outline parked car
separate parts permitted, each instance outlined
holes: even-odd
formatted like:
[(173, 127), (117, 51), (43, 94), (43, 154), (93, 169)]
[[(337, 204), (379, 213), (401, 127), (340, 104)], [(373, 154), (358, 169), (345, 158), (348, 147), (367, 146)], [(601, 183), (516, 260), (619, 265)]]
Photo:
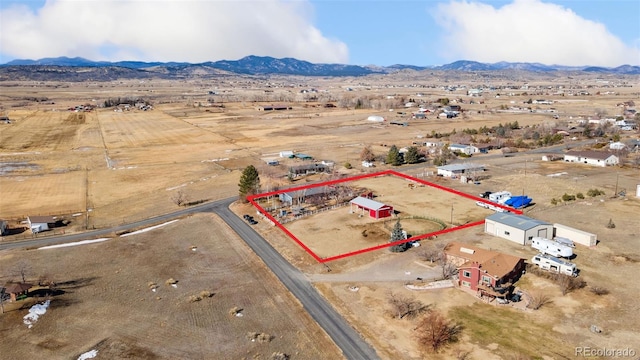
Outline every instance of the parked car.
[(249, 220), (249, 223), (252, 225), (258, 224), (258, 222), (252, 218), (252, 219)]

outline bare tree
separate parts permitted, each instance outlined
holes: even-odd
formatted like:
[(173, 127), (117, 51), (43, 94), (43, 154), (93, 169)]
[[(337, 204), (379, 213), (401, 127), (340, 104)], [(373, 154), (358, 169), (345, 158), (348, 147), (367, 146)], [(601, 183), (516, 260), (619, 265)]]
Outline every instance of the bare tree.
[(546, 293), (539, 291), (537, 292), (533, 292), (528, 294), (528, 296), (529, 300), (526, 307), (534, 310), (538, 310), (544, 305), (550, 302), (550, 298), (549, 297)]
[(586, 286), (586, 282), (582, 279), (569, 276), (561, 274), (556, 274), (556, 281), (558, 284), (563, 296), (570, 292), (574, 290), (582, 288)]
[(422, 250), (418, 254), (421, 260), (432, 263), (437, 262), (441, 259), (443, 251), (446, 245), (445, 243), (435, 243), (429, 242), (425, 244), (423, 243)]
[(172, 196), (171, 200), (177, 205), (180, 206), (186, 205), (189, 201), (189, 197), (185, 192), (184, 190), (180, 189)]
[(453, 323), (448, 320), (438, 311), (431, 311), (419, 321), (418, 326), (414, 329), (420, 345), (432, 352), (438, 352), (441, 348), (449, 343), (457, 341), (457, 338), (463, 327), (459, 324)]
[(375, 155), (372, 150), (370, 146), (367, 146), (361, 151), (360, 156), (360, 160), (370, 162), (375, 160)]
[(420, 314), (424, 312), (428, 311), (429, 305), (424, 305), (421, 301), (410, 298), (402, 295), (389, 292), (388, 297), (388, 301), (391, 306), (391, 310), (394, 317), (398, 319), (409, 318), (414, 318)]
[(22, 283), (26, 283), (26, 277), (30, 274), (32, 273), (32, 267), (30, 262), (24, 259), (22, 259), (17, 262), (13, 268), (13, 276), (17, 277), (21, 279)]
[(450, 261), (444, 251), (441, 251), (440, 254), (438, 261), (442, 271), (442, 279), (449, 279), (456, 275), (458, 271), (456, 266)]

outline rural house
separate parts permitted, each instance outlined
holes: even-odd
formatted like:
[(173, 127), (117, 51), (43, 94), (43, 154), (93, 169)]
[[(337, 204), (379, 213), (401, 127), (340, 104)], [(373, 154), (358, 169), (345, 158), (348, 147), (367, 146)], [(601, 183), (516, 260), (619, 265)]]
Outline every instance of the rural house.
[(619, 158), (615, 155), (611, 153), (602, 151), (586, 150), (588, 151), (568, 151), (564, 156), (564, 162), (578, 162), (595, 166), (599, 166), (603, 167), (613, 165), (617, 165), (619, 162)]
[(543, 221), (530, 218), (526, 216), (505, 212), (497, 212), (485, 218), (485, 233), (486, 233), (512, 241), (519, 244), (524, 245), (534, 237), (551, 238), (553, 235), (553, 225)]
[(279, 200), (285, 205), (292, 205), (297, 204), (304, 203), (307, 198), (327, 196), (329, 194), (334, 191), (324, 186), (319, 187), (314, 187), (305, 189), (286, 192), (278, 194)]
[(452, 242), (447, 245), (444, 251), (447, 261), (455, 265), (458, 269), (459, 285), (466, 288), (480, 292), (483, 295), (487, 295), (493, 297), (503, 297), (507, 295), (509, 289), (514, 282), (518, 280), (525, 267), (524, 259), (514, 256), (469, 245), (456, 242)]
[(361, 196), (355, 198), (350, 201), (350, 212), (353, 213), (354, 212), (353, 207), (355, 205), (357, 209), (361, 209), (363, 214), (368, 211), (370, 218), (378, 219), (388, 217), (395, 213), (392, 206), (381, 203)]
[(295, 166), (291, 166), (289, 169), (289, 175), (293, 177), (311, 174), (320, 173), (331, 173), (332, 167), (328, 165), (320, 163), (314, 163), (312, 164), (307, 164)]
[(459, 176), (465, 174), (477, 172), (481, 172), (485, 171), (484, 165), (473, 164), (469, 163), (463, 163), (459, 164), (451, 164), (437, 167), (437, 174), (442, 176), (449, 177)]
[(450, 144), (449, 147), (450, 150), (455, 153), (463, 153), (467, 155), (471, 155), (477, 153), (481, 152), (480, 151), (477, 147), (471, 145), (461, 144)]
[(48, 230), (50, 229), (49, 224), (55, 224), (56, 220), (51, 216), (28, 216), (27, 221), (30, 229), (34, 234), (39, 232)]

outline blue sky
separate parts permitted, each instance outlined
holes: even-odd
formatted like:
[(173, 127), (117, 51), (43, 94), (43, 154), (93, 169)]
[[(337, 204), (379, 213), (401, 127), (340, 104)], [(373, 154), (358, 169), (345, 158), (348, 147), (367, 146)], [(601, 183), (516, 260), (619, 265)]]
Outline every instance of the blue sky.
[(236, 59), (249, 55), (291, 57), (316, 62), (386, 65), (394, 64), (439, 65), (462, 59), (486, 62), (511, 61), (538, 62), (546, 64), (618, 66), (624, 64), (640, 65), (640, 0), (572, 0), (566, 1), (518, 0), (505, 1), (437, 0), (238, 0), (192, 0), (182, 1), (152, 0), (73, 0), (25, 1), (3, 0), (0, 4), (0, 64), (18, 58), (40, 59), (44, 57), (79, 56), (94, 60), (182, 61), (195, 62)]

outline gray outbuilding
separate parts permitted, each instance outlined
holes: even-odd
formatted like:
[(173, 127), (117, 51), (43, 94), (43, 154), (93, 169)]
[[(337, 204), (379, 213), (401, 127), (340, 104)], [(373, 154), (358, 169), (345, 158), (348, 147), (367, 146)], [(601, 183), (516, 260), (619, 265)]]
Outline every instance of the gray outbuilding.
[(498, 212), (488, 216), (485, 220), (485, 233), (500, 237), (515, 242), (519, 244), (524, 245), (534, 237), (551, 238), (553, 235), (553, 225), (543, 221), (511, 213), (502, 213)]

